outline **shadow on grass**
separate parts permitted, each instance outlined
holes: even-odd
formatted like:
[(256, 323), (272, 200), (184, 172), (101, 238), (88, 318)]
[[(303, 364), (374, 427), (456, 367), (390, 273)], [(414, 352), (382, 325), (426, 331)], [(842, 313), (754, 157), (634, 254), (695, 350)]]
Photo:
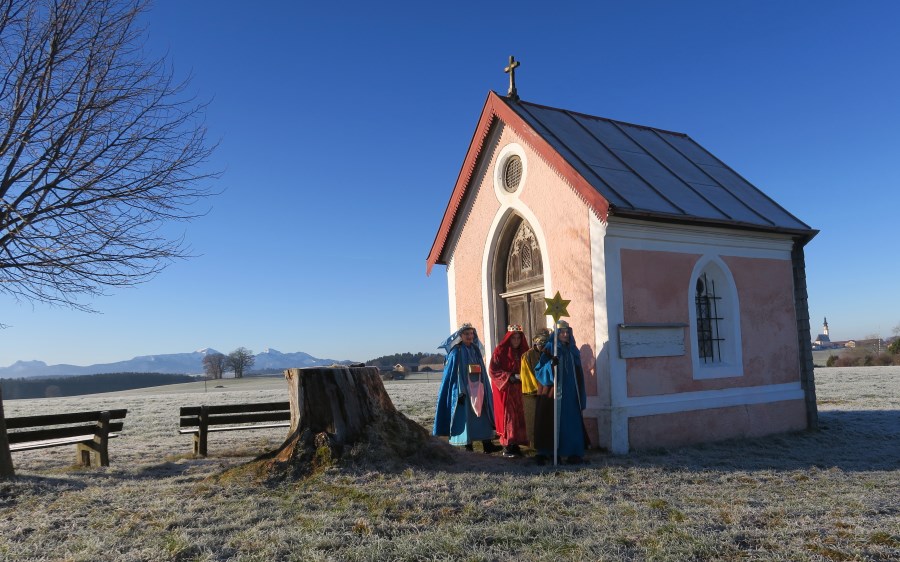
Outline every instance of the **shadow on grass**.
[(615, 456), (596, 451), (588, 451), (588, 465), (537, 466), (532, 458), (507, 459), (494, 455), (458, 451), (454, 456), (455, 462), (444, 470), (451, 472), (479, 472), (516, 474), (562, 470), (593, 470), (611, 466), (634, 467), (661, 467), (676, 470), (752, 471), (763, 470), (787, 471), (836, 468), (848, 472), (900, 470), (900, 410), (859, 410), (855, 411), (824, 411), (819, 414), (820, 430), (779, 434), (758, 438), (735, 439), (680, 448), (633, 452), (627, 455)]
[[(599, 471), (608, 467), (646, 467), (676, 470), (729, 472), (770, 470), (781, 471), (824, 470), (834, 468), (847, 472), (889, 471), (900, 469), (900, 410), (826, 410), (819, 413), (820, 430), (780, 434), (758, 438), (737, 439), (680, 448), (633, 452), (627, 455), (615, 456), (594, 449), (588, 452), (586, 465), (538, 466), (531, 455), (514, 459), (481, 453), (477, 443), (475, 452), (467, 452), (458, 447), (452, 447), (443, 440), (435, 445), (444, 453), (433, 459), (422, 458), (390, 463), (342, 463), (340, 469), (355, 472), (401, 473), (408, 470), (436, 473), (476, 473), (522, 475), (561, 471)], [(130, 470), (84, 469), (69, 472), (74, 478), (29, 475), (24, 477), (30, 486), (38, 486), (53, 490), (84, 486), (83, 473), (97, 471), (93, 477), (113, 480), (201, 479), (218, 470), (241, 462), (242, 457), (223, 454), (203, 458), (184, 455), (169, 457), (163, 462), (136, 467)], [(13, 489), (0, 493), (0, 504), (12, 501)]]
[(892, 410), (820, 411), (818, 430), (781, 434), (751, 439), (738, 439), (661, 452), (633, 454), (636, 462), (723, 470), (800, 470), (814, 468), (823, 469), (836, 468), (846, 472), (900, 469), (900, 411)]
[(0, 509), (7, 509), (17, 507), (22, 490), (28, 490), (30, 494), (43, 496), (62, 492), (81, 491), (87, 488), (88, 484), (76, 478), (70, 478), (62, 476), (41, 476), (29, 474), (17, 474), (14, 479), (0, 481)]

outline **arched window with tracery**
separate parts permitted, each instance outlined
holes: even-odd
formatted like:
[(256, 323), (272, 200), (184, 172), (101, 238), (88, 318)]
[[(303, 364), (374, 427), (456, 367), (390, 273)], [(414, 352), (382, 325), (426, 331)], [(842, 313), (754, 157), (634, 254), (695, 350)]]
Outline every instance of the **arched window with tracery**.
[(512, 242), (506, 271), (507, 275), (506, 284), (508, 290), (526, 284), (531, 284), (535, 280), (542, 277), (543, 273), (540, 249), (533, 231), (526, 221), (521, 221)]
[(527, 337), (531, 339), (538, 329), (546, 326), (544, 294), (543, 265), (541, 248), (534, 230), (527, 221), (518, 216), (512, 216), (506, 228), (506, 235), (499, 243), (500, 259), (497, 260), (496, 289), (504, 307), (499, 312), (496, 335), (500, 338), (505, 333), (507, 324), (518, 324), (523, 326)]

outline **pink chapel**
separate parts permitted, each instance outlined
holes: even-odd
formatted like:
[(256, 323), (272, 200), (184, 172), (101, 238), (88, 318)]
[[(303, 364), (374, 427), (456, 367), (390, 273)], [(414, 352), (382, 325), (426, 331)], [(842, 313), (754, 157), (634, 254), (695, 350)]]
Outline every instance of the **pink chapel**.
[(616, 453), (815, 428), (817, 419), (803, 248), (817, 233), (685, 134), (641, 126), (521, 101), (512, 87), (508, 97), (490, 91), (427, 259), (428, 274), (436, 264), (446, 265), (451, 329), (470, 321), (478, 330), (489, 353), (502, 338), (509, 323), (523, 324), (528, 338), (553, 321), (544, 316), (545, 301), (558, 291), (569, 301), (568, 318), (581, 352), (588, 396), (584, 419), (593, 444)]

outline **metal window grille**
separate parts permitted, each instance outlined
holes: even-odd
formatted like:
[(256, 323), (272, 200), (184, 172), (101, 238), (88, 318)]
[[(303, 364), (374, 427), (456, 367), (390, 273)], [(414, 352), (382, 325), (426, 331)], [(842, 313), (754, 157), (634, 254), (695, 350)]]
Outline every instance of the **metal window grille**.
[(522, 175), (522, 160), (517, 156), (512, 156), (507, 161), (504, 172), (504, 187), (510, 193), (515, 192), (519, 185)]
[(721, 362), (721, 342), (724, 341), (719, 330), (719, 322), (724, 319), (718, 315), (719, 302), (721, 298), (716, 293), (714, 280), (710, 280), (704, 272), (697, 280), (695, 301), (696, 305), (697, 335), (699, 357), (706, 363), (714, 363)]

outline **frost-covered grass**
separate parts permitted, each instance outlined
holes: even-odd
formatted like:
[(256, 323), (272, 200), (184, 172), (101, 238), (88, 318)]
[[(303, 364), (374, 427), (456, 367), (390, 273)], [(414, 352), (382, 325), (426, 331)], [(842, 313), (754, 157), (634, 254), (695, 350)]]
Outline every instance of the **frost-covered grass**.
[[(0, 485), (0, 559), (5, 560), (475, 560), (707, 560), (900, 560), (900, 367), (816, 369), (822, 430), (619, 457), (593, 453), (587, 467), (537, 467), (528, 461), (459, 453), (454, 464), (436, 468), (415, 466), (391, 472), (357, 468), (327, 471), (307, 481), (271, 486), (238, 479), (217, 480), (214, 476), (283, 441), (284, 431), (224, 432), (211, 437), (209, 459), (190, 458), (190, 437), (177, 435), (178, 406), (286, 399), (286, 384), (279, 378), (216, 382), (204, 395), (202, 383), (86, 397), (5, 402), (7, 416), (115, 407), (130, 408), (122, 438), (112, 441), (110, 469), (73, 469), (74, 447), (13, 454), (19, 478)], [(398, 408), (429, 427), (438, 382), (393, 381), (385, 383)]]

